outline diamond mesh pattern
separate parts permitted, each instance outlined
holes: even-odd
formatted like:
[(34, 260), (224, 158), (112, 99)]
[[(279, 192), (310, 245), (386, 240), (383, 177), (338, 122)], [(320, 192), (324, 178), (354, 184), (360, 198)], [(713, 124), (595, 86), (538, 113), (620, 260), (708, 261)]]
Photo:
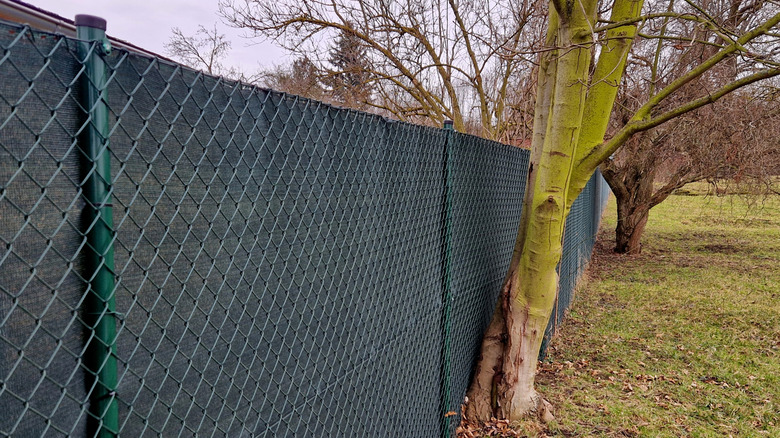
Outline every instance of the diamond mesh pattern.
[[(449, 370), (449, 394), (445, 394), (447, 411), (459, 412), (480, 347), (482, 335), (491, 318), (508, 262), (511, 256), (520, 216), (527, 173), (529, 154), (516, 148), (462, 134), (454, 134), (452, 192), (452, 267), (450, 324), (445, 340), (449, 353), (445, 360)], [(451, 434), (459, 423), (459, 416), (448, 417), (447, 428)]]
[(0, 222), (0, 376), (2, 382), (0, 388), (0, 434), (31, 436), (50, 434), (70, 435), (83, 433), (86, 420), (86, 375), (80, 364), (84, 346), (80, 308), (84, 292), (81, 212), (84, 206), (80, 189), (79, 152), (74, 139), (80, 123), (76, 89), (78, 66), (70, 41), (43, 34), (34, 34), (28, 28), (0, 27), (3, 55), (0, 62)]
[[(121, 436), (430, 436), (451, 434), (459, 418), (442, 414), (458, 409), (510, 255), (520, 213), (528, 156), (526, 151), (466, 135), (411, 125), (208, 76), (159, 60), (116, 50), (104, 58), (109, 67), (108, 95), (114, 231), (118, 427)], [(79, 135), (86, 123), (79, 101), (79, 79), (84, 73), (73, 40), (0, 23), (0, 245), (0, 436), (94, 436), (88, 421), (95, 378), (85, 357), (91, 335), (83, 304), (92, 272), (86, 261), (88, 218), (81, 188), (90, 170), (79, 149)], [(562, 288), (572, 286), (593, 242), (596, 191), (587, 189), (567, 224), (566, 260), (561, 264)]]
[(558, 267), (559, 277), (559, 288), (554, 310), (546, 330), (540, 353), (540, 358), (544, 357), (548, 345), (558, 325), (564, 320), (566, 311), (573, 300), (577, 281), (589, 262), (599, 227), (601, 215), (605, 208), (610, 191), (606, 182), (597, 170), (573, 204), (565, 225), (562, 258)]

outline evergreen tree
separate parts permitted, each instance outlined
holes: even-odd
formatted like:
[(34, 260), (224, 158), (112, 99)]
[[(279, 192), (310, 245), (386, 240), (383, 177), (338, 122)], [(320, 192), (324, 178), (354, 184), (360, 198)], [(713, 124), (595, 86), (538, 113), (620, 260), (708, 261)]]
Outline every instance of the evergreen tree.
[(365, 44), (352, 30), (342, 30), (330, 51), (328, 60), (332, 67), (328, 72), (325, 82), (330, 87), (332, 96), (335, 102), (348, 107), (365, 109), (371, 101), (372, 90), (371, 79), (371, 65)]

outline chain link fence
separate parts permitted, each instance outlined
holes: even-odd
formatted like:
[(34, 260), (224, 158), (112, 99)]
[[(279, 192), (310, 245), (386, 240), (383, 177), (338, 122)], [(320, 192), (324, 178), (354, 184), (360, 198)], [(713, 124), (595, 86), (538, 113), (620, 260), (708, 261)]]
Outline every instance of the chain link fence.
[[(0, 24), (0, 288), (0, 436), (447, 436), (460, 420), (445, 413), (458, 410), (511, 253), (521, 207), (528, 157), (527, 151), (447, 130), (411, 125), (209, 76), (160, 60), (123, 51), (101, 54), (103, 47), (10, 24)], [(590, 252), (604, 196), (594, 179), (577, 202), (567, 224), (558, 319)], [(106, 76), (96, 77), (93, 62), (106, 64)]]
[(609, 187), (598, 170), (573, 204), (565, 225), (562, 258), (558, 268), (559, 276), (559, 290), (554, 309), (543, 340), (540, 357), (544, 358), (547, 347), (559, 324), (564, 320), (565, 314), (573, 299), (577, 281), (589, 262), (596, 238), (600, 223), (601, 215), (605, 208), (610, 191)]

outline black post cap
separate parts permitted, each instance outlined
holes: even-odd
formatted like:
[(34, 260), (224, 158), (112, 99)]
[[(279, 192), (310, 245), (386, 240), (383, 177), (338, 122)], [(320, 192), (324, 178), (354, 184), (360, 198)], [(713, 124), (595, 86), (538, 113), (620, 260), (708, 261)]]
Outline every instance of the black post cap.
[(83, 26), (95, 28), (105, 31), (107, 27), (107, 23), (105, 19), (96, 16), (84, 14), (79, 14), (75, 16), (75, 26)]

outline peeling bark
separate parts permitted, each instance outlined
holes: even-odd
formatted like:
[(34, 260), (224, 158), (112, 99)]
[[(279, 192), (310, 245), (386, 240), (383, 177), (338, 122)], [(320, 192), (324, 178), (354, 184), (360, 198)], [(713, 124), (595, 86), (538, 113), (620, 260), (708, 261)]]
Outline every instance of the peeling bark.
[[(504, 344), (506, 340), (506, 333), (500, 297), (492, 320), (483, 338), (480, 354), (471, 384), (467, 393), (468, 403), (466, 410), (466, 417), (486, 421), (495, 416), (493, 406), (497, 404), (496, 379), (502, 379), (501, 375)], [(508, 284), (504, 290), (508, 290)]]

